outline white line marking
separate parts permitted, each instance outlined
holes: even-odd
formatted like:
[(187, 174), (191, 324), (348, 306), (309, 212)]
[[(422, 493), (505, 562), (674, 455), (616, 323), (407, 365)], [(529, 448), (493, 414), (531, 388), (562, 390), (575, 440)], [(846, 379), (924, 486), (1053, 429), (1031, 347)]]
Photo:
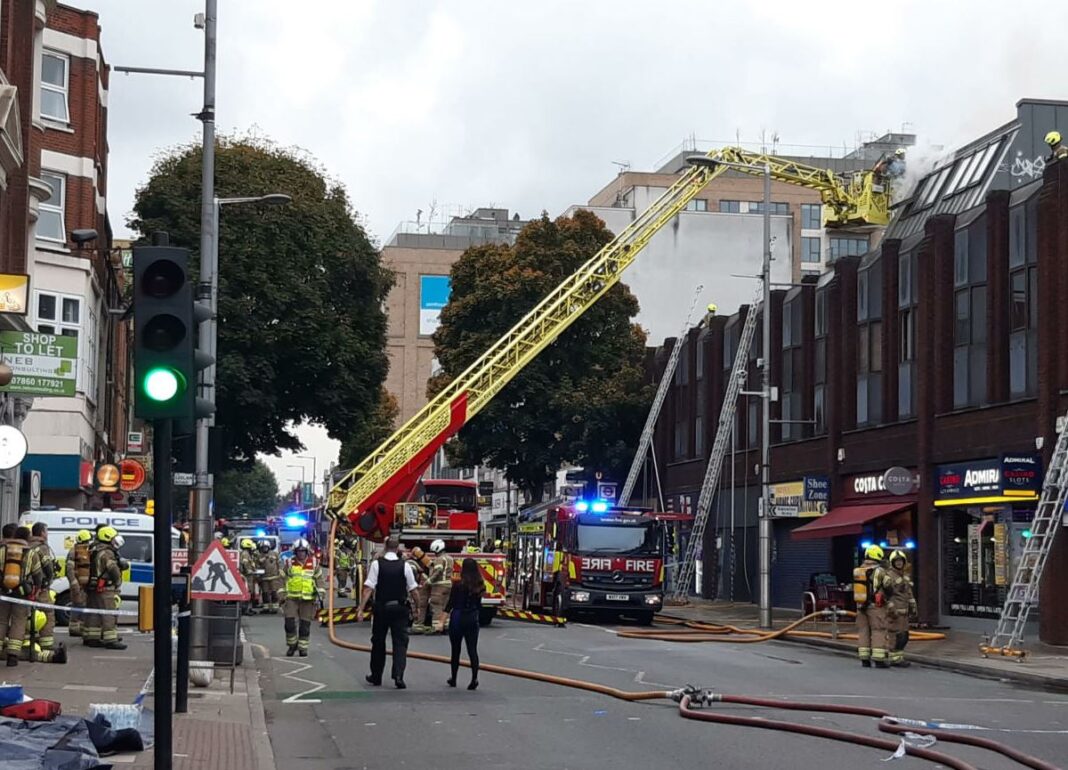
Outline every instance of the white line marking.
[(112, 763), (132, 764), (137, 760), (137, 755), (131, 754), (125, 754), (123, 755), (115, 755), (108, 757), (108, 761)]
[(635, 683), (657, 687), (663, 687), (669, 689), (674, 689), (676, 685), (671, 685), (644, 680), (645, 671), (639, 671), (634, 679)]
[(321, 703), (321, 699), (307, 699), (303, 697), (325, 689), (327, 685), (325, 684), (295, 676), (314, 667), (310, 664), (302, 663), (284, 658), (277, 658), (279, 662), (291, 663), (300, 667), (290, 672), (281, 674), (284, 677), (305, 684), (312, 685), (309, 689), (284, 699), (282, 703), (295, 703), (316, 704)]
[(365, 725), (363, 726), (372, 727), (377, 726), (377, 723), (373, 722), (368, 722), (363, 724)]
[(72, 691), (94, 692), (109, 693), (117, 692), (118, 688), (111, 686), (81, 685), (69, 684), (63, 686), (62, 689)]

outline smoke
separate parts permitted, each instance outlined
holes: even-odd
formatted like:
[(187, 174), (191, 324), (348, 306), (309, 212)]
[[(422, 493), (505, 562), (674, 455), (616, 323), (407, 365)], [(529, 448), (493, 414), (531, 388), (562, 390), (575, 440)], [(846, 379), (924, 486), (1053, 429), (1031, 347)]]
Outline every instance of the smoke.
[(895, 182), (893, 193), (893, 202), (897, 203), (910, 197), (914, 192), (917, 184), (934, 169), (942, 165), (953, 155), (954, 149), (952, 145), (947, 149), (946, 145), (933, 143), (928, 137), (918, 136), (915, 145), (906, 149), (906, 171), (902, 178)]

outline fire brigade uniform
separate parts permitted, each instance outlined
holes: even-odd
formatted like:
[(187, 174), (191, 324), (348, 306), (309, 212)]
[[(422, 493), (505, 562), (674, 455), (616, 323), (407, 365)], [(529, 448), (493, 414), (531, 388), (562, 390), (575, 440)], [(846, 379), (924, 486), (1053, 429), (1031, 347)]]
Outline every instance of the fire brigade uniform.
[(444, 609), (451, 589), (453, 566), (453, 558), (442, 550), (436, 551), (436, 555), (431, 562), (429, 574), (427, 581), (429, 588), (429, 600), (432, 618), (432, 628), (434, 633), (440, 633), (444, 632), (447, 619)]
[(279, 598), (278, 594), (282, 587), (282, 577), (278, 553), (271, 549), (270, 543), (264, 539), (259, 545), (257, 556), (257, 569), (264, 571), (258, 577), (258, 584), (260, 588), (261, 602), (265, 607), (265, 612), (272, 614), (277, 614)]
[[(0, 562), (3, 566), (3, 580), (0, 584), (0, 594), (14, 598), (35, 600), (42, 581), (41, 566), (37, 563), (26, 539), (10, 538), (0, 541)], [(0, 600), (0, 638), (9, 666), (16, 666), (22, 651), (22, 646), (26, 636), (29, 608), (25, 605)]]
[[(46, 649), (34, 639), (28, 638), (23, 642), (21, 656), (22, 660), (32, 662), (64, 664), (67, 662), (67, 652), (63, 644), (59, 644), (53, 649)], [(45, 628), (47, 621), (46, 614), (41, 610), (35, 610), (33, 616), (33, 626), (35, 634), (41, 633)]]
[[(318, 560), (311, 553), (307, 542), (302, 539), (294, 543), (294, 556), (285, 560), (283, 568), (285, 600), (284, 607), (287, 656), (291, 656), (298, 651), (301, 657), (306, 657), (308, 653), (311, 623), (315, 615), (322, 576), (322, 570)], [(302, 559), (298, 554), (299, 550), (305, 552)]]
[(885, 580), (885, 570), (882, 564), (884, 553), (881, 547), (872, 545), (866, 549), (864, 562), (854, 570), (853, 582), (854, 596), (856, 604), (856, 625), (858, 636), (858, 656), (863, 666), (870, 667), (873, 661), (877, 667), (888, 667), (888, 652), (885, 646), (886, 618), (885, 595), (880, 589)]
[(903, 652), (908, 641), (909, 631), (909, 617), (917, 615), (917, 605), (914, 597), (912, 583), (905, 571), (907, 564), (907, 555), (902, 550), (895, 550), (890, 557), (890, 565), (886, 572), (885, 585), (889, 595), (887, 602), (887, 626), (885, 646), (889, 652), (889, 659), (892, 666), (904, 667), (909, 665)]
[(412, 565), (418, 587), (414, 594), (414, 618), (411, 632), (417, 634), (430, 633), (432, 629), (425, 624), (429, 601), (430, 587), (427, 582), (427, 578), (432, 560), (418, 547), (414, 547), (410, 553), (409, 561)]
[[(115, 541), (120, 537), (114, 527), (106, 526), (97, 533), (97, 541), (91, 552), (90, 580), (87, 586), (87, 608), (99, 610), (116, 610), (120, 602), (123, 569)], [(89, 646), (120, 650), (126, 649), (126, 645), (118, 639), (117, 616), (113, 614), (89, 613), (83, 621), (83, 643)]]
[[(55, 578), (60, 576), (60, 565), (47, 541), (47, 537), (34, 536), (29, 540), (30, 548), (41, 567), (42, 580), (41, 585), (41, 594), (47, 596), (51, 589), (51, 585)], [(52, 650), (55, 645), (54, 633), (55, 625), (55, 611), (51, 609), (42, 609), (45, 621), (42, 627), (37, 630), (37, 640), (42, 650)]]
[(92, 535), (88, 530), (81, 530), (77, 533), (75, 544), (68, 552), (65, 564), (65, 572), (69, 585), (69, 605), (72, 611), (69, 616), (68, 629), (70, 637), (81, 637), (84, 615), (73, 610), (86, 608), (87, 595), (78, 572), (82, 572), (86, 583), (88, 578), (89, 552)]
[[(256, 571), (255, 544), (251, 539), (245, 538), (240, 543), (239, 570), (247, 585), (251, 589), (255, 584)], [(250, 614), (252, 611), (252, 605), (254, 597), (250, 594), (249, 601), (242, 604), (242, 610), (244, 614)]]

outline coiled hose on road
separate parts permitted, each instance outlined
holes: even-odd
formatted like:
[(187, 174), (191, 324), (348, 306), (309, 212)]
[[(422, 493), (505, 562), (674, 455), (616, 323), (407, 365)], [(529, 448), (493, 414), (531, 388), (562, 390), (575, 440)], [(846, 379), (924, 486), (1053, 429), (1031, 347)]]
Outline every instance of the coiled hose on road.
[[(489, 663), (480, 663), (480, 671), (588, 691), (629, 702), (659, 700), (677, 701), (680, 715), (685, 719), (790, 732), (889, 751), (899, 750), (900, 742), (842, 730), (708, 710), (703, 707), (716, 702), (789, 710), (831, 713), (879, 718), (879, 730), (893, 734), (915, 733), (933, 735), (941, 740), (966, 744), (994, 751), (1035, 770), (1059, 770), (1056, 766), (992, 740), (944, 732), (938, 729), (905, 726), (881, 709), (856, 706), (779, 700), (715, 693), (690, 687), (676, 690), (628, 691), (602, 684)], [(370, 653), (370, 645), (345, 641), (337, 636), (334, 621), (334, 546), (338, 522), (333, 520), (329, 534), (328, 601), (327, 621), (329, 642), (344, 649)], [(949, 755), (904, 743), (905, 752), (911, 756), (958, 770), (978, 770), (975, 766)], [(447, 656), (409, 650), (408, 658), (446, 664), (451, 662)], [(795, 624), (763, 636), (776, 638), (809, 618), (804, 618)], [(619, 635), (638, 634), (627, 638), (652, 638), (640, 632), (624, 632)], [(722, 637), (712, 636), (710, 640), (725, 641)], [(468, 667), (468, 661), (461, 661), (461, 665)], [(732, 641), (759, 641), (754, 639)]]
[[(856, 633), (840, 633), (836, 636), (830, 632), (797, 630), (800, 626), (809, 621), (826, 617), (827, 613), (836, 612), (840, 616), (855, 617), (856, 613), (842, 610), (828, 610), (811, 613), (784, 627), (773, 631), (766, 631), (729, 625), (719, 625), (664, 615), (657, 615), (658, 622), (668, 625), (684, 626), (686, 630), (631, 629), (617, 630), (617, 635), (623, 638), (631, 638), (685, 643), (708, 642), (756, 643), (773, 640), (785, 636), (804, 638), (836, 638), (842, 640), (857, 640)], [(909, 641), (931, 641), (944, 640), (946, 635), (936, 632), (910, 631)], [(728, 636), (735, 633), (738, 637)]]

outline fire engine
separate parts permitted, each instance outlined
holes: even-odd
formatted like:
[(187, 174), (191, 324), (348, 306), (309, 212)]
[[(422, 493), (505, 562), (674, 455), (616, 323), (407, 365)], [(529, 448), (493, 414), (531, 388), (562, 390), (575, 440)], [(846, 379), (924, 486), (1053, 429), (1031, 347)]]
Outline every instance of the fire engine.
[(632, 616), (648, 625), (662, 606), (664, 577), (664, 524), (646, 509), (614, 506), (605, 501), (568, 501), (559, 499), (525, 509), (520, 515), (518, 525), (518, 561), (519, 591), (526, 609), (548, 611), (561, 618), (579, 610)]
[(478, 542), (479, 526), (477, 502), (477, 487), (474, 481), (438, 479), (424, 479), (417, 484), (408, 496), (408, 501), (396, 504), (394, 512), (394, 520), (399, 529), (401, 542), (408, 549), (418, 546), (427, 553), (433, 540), (443, 539), (447, 552), (454, 557), (453, 581), (458, 581), (463, 558), (474, 558), (484, 579), (486, 592), (483, 598), (480, 622), (485, 626), (491, 622), (505, 598), (505, 572), (506, 558), (504, 554), (481, 553), (471, 552), (467, 547)]

